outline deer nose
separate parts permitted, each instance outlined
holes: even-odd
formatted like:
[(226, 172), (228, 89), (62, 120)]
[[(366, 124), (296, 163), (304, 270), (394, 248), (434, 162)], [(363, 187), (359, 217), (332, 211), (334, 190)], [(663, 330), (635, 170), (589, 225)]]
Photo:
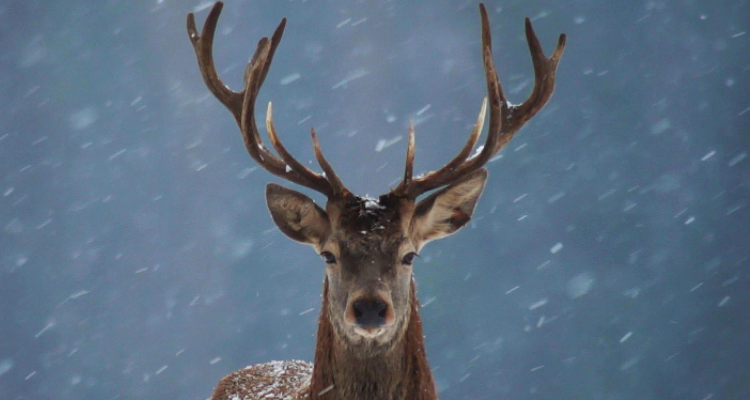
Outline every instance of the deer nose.
[(356, 324), (363, 328), (377, 328), (385, 324), (388, 308), (388, 304), (380, 299), (372, 298), (366, 298), (354, 301), (353, 306), (354, 315)]

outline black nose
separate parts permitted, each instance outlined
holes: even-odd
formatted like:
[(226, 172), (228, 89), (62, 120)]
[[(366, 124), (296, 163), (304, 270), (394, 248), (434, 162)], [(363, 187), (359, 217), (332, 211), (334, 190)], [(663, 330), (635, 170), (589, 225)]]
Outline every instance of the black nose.
[(353, 302), (354, 314), (356, 323), (361, 327), (366, 328), (376, 328), (385, 324), (386, 318), (387, 305), (384, 301), (377, 299), (360, 299)]

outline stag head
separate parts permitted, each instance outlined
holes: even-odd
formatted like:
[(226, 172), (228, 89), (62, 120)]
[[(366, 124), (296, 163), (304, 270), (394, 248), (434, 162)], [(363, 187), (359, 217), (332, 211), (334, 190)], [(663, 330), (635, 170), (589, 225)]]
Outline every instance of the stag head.
[(452, 234), (467, 223), (484, 186), (487, 176), (486, 170), (478, 169), (440, 191), (416, 203), (414, 199), (391, 192), (374, 199), (359, 197), (346, 192), (342, 195), (329, 198), (324, 209), (315, 204), (308, 196), (275, 184), (269, 184), (266, 191), (268, 207), (277, 226), (290, 238), (313, 246), (326, 263), (326, 277), (328, 284), (328, 314), (336, 335), (342, 338), (349, 349), (364, 357), (384, 352), (400, 340), (409, 321), (412, 295), (412, 262), (426, 242)]
[[(267, 108), (266, 123), (269, 139), (278, 156), (269, 151), (262, 143), (254, 115), (256, 98), (282, 36), (286, 20), (282, 20), (272, 37), (261, 39), (245, 71), (243, 90), (236, 92), (226, 87), (217, 75), (212, 56), (212, 42), (222, 4), (218, 2), (208, 15), (201, 34), (197, 31), (193, 15), (188, 15), (188, 30), (204, 80), (209, 89), (232, 113), (242, 133), (247, 150), (257, 163), (273, 174), (324, 194), (328, 198), (324, 209), (306, 195), (273, 183), (268, 184), (266, 191), (267, 204), (273, 220), (281, 231), (292, 239), (312, 246), (326, 264), (325, 313), (339, 342), (361, 359), (385, 353), (403, 338), (415, 302), (412, 267), (413, 260), (427, 242), (451, 235), (468, 223), (487, 180), (485, 165), (550, 98), (554, 88), (555, 71), (565, 45), (565, 36), (561, 35), (552, 57), (546, 57), (528, 19), (526, 23), (526, 33), (535, 73), (534, 89), (527, 100), (518, 106), (509, 103), (504, 94), (493, 63), (489, 22), (484, 6), (480, 5), (482, 29), (482, 53), (488, 93), (482, 104), (476, 123), (465, 145), (453, 159), (440, 169), (418, 177), (413, 177), (415, 142), (414, 130), (410, 125), (404, 176), (396, 188), (376, 199), (357, 196), (348, 191), (322, 154), (314, 129), (311, 134), (316, 158), (324, 174), (313, 172), (293, 157), (282, 144), (274, 128), (271, 103)], [(489, 110), (489, 127), (486, 141), (480, 150), (471, 155), (483, 128)], [(420, 195), (438, 189), (419, 201)]]

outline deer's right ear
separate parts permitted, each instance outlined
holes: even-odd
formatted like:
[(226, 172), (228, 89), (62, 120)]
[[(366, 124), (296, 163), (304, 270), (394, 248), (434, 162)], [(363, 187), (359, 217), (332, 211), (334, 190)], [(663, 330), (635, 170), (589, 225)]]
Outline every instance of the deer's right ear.
[(267, 205), (273, 220), (280, 230), (291, 239), (304, 243), (314, 245), (319, 244), (325, 237), (330, 229), (330, 225), (327, 213), (304, 194), (298, 192), (270, 182), (266, 188)]

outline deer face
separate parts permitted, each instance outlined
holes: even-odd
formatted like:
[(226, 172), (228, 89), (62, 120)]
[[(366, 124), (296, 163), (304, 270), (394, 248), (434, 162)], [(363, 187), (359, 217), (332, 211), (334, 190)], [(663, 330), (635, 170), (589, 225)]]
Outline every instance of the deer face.
[(344, 339), (344, 343), (357, 354), (365, 356), (387, 350), (402, 334), (408, 322), (410, 305), (410, 282), (412, 274), (412, 260), (416, 253), (410, 241), (395, 229), (393, 237), (351, 231), (342, 227), (337, 229), (328, 242), (319, 247), (326, 266), (326, 278), (328, 282), (328, 315), (336, 335)]
[(402, 338), (410, 318), (411, 298), (412, 263), (420, 250), (427, 242), (450, 235), (468, 223), (487, 177), (486, 170), (481, 169), (418, 202), (391, 192), (376, 199), (366, 199), (351, 195), (329, 198), (325, 211), (304, 194), (270, 183), (266, 192), (268, 206), (274, 221), (282, 232), (293, 239), (311, 245), (322, 258), (326, 266), (326, 279), (328, 283), (328, 316), (335, 333), (350, 350), (364, 358), (387, 351)]

